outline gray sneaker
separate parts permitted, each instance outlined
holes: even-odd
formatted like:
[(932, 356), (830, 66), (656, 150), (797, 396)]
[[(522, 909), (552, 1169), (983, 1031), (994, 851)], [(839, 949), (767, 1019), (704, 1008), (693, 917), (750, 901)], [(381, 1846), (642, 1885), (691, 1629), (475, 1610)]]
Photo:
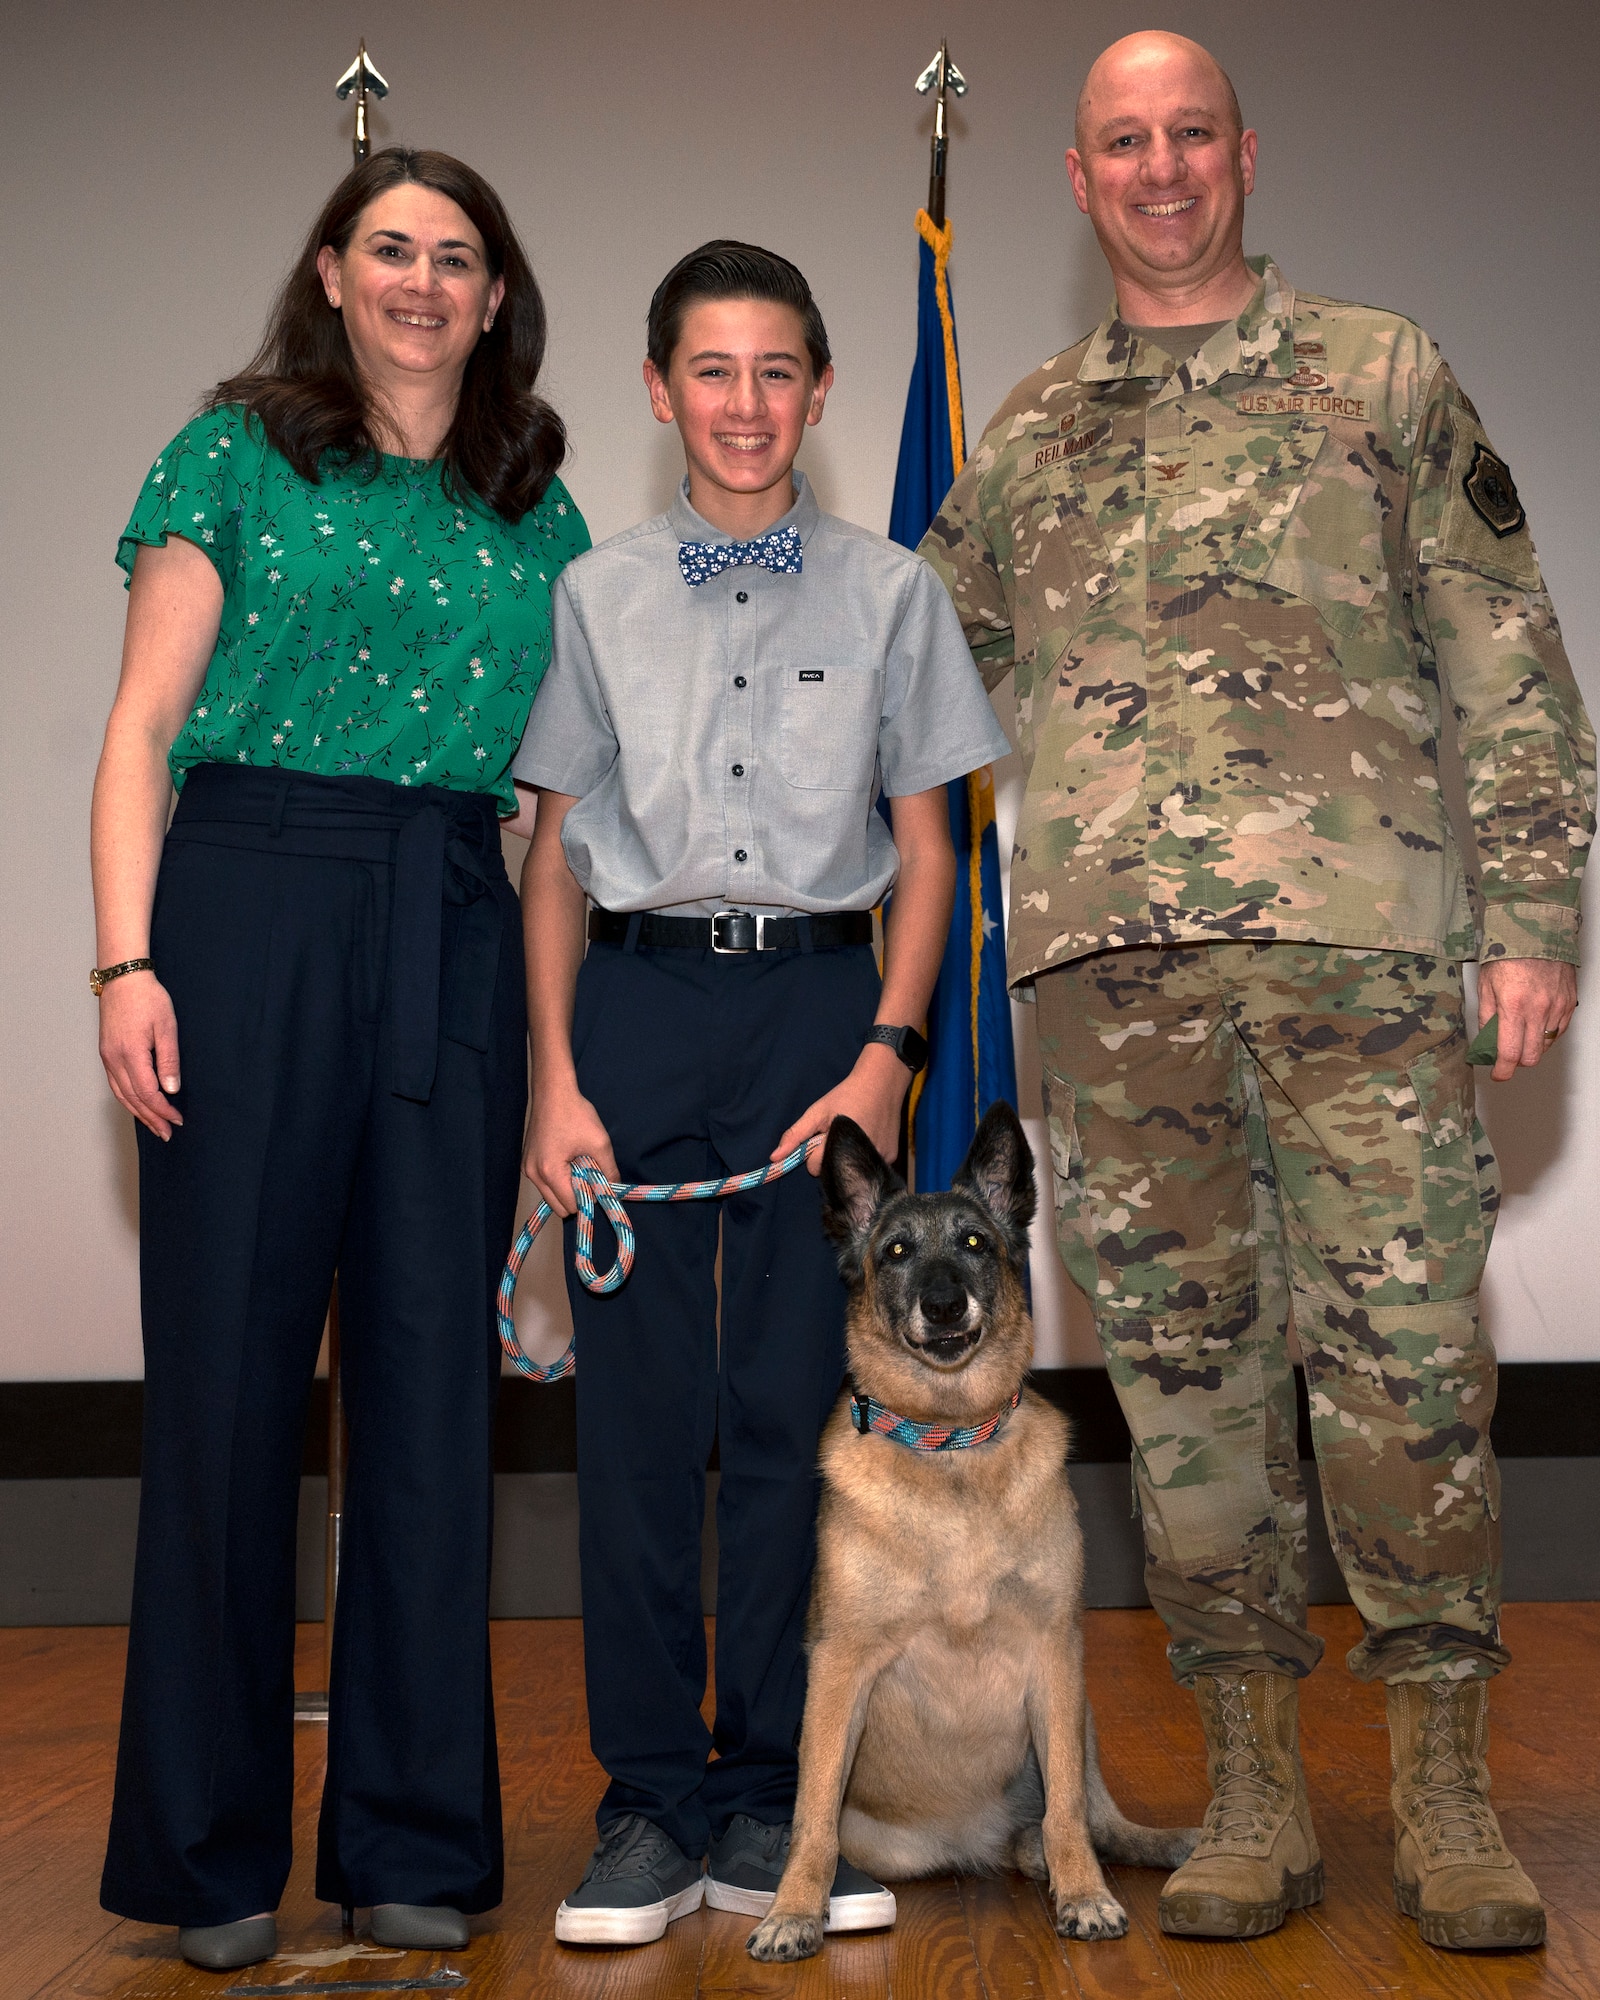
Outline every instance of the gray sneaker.
[[(789, 1854), (791, 1825), (766, 1825), (742, 1813), (733, 1818), (724, 1835), (711, 1844), (704, 1899), (711, 1907), (747, 1916), (764, 1917), (770, 1909)], [(840, 1857), (834, 1877), (825, 1926), (828, 1932), (862, 1931), (893, 1926), (897, 1914), (894, 1893)]]
[(581, 1885), (561, 1903), (555, 1916), (555, 1937), (564, 1943), (625, 1945), (651, 1942), (663, 1936), (669, 1922), (700, 1907), (705, 1890), (700, 1862), (690, 1860), (664, 1832), (639, 1814), (627, 1814), (607, 1824), (587, 1867)]

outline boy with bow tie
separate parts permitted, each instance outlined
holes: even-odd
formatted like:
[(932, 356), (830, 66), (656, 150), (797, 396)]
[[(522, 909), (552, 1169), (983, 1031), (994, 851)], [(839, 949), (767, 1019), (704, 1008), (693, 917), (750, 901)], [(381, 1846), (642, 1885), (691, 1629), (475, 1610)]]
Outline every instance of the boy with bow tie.
[[(742, 243), (713, 241), (679, 262), (650, 303), (645, 379), (657, 421), (678, 425), (688, 472), (670, 511), (606, 542), (565, 569), (554, 593), (554, 655), (512, 770), (541, 796), (524, 875), (534, 1093), (524, 1169), (556, 1213), (573, 1216), (572, 1159), (591, 1154), (614, 1180), (673, 1181), (718, 1177), (784, 1155), (846, 1113), (891, 1157), (949, 921), (954, 871), (944, 785), (1007, 751), (948, 599), (928, 566), (905, 549), (821, 511), (794, 459), (834, 380), (826, 334), (806, 280), (786, 259)], [(568, 1275), (577, 1342), (580, 1540), (590, 1741), (611, 1782), (597, 1813), (601, 1844), (555, 1925), (566, 1942), (644, 1943), (701, 1902), (757, 1916), (771, 1904), (787, 1851), (801, 1717), (818, 1437), (842, 1385), (845, 1294), (821, 1226), (813, 1167), (726, 1202), (635, 1207), (636, 1268), (615, 1294), (588, 1294)], [(715, 1726), (701, 1720), (706, 1664), (699, 1582), (705, 1472), (714, 1437), (720, 1450)], [(893, 1921), (893, 1895), (841, 1863), (829, 1925), (860, 1930)], [(872, 910), (894, 889), (881, 982), (872, 946)], [(609, 1231), (600, 1220), (594, 1261), (606, 1267)], [(873, 804), (880, 788), (891, 800), (892, 834)]]

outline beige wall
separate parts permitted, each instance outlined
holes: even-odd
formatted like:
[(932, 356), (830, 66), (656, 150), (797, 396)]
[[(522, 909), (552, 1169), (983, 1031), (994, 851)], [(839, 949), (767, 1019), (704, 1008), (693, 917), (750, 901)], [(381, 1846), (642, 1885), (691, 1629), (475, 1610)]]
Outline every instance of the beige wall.
[[(924, 192), (928, 114), (909, 86), (944, 31), (972, 84), (953, 139), (954, 276), (968, 403), (980, 420), (1022, 374), (1093, 325), (1108, 289), (1091, 235), (1070, 204), (1060, 164), (1078, 80), (1099, 44), (1132, 25), (1172, 25), (1206, 38), (1231, 70), (1263, 148), (1248, 237), (1309, 288), (1398, 307), (1435, 332), (1514, 467), (1592, 707), (1600, 707), (1596, 589), (1596, 176), (1592, 98), (1600, 48), (1592, 0), (1283, 4), (1066, 5), (1066, 0), (816, 0), (786, 8), (586, 0), (584, 5), (283, 0), (269, 8), (154, 0), (139, 8), (68, 4), (7, 10), (0, 127), (4, 147), (3, 606), (5, 865), (0, 920), (5, 1068), (0, 1378), (123, 1376), (139, 1372), (133, 1146), (100, 1081), (84, 974), (94, 950), (84, 846), (89, 783), (115, 674), (123, 599), (112, 546), (145, 468), (209, 383), (245, 357), (300, 232), (348, 158), (348, 117), (330, 90), (363, 31), (394, 85), (377, 134), (459, 152), (498, 183), (523, 231), (552, 307), (551, 391), (572, 427), (571, 485), (599, 536), (656, 509), (676, 476), (672, 439), (649, 422), (637, 374), (650, 287), (674, 256), (714, 232), (764, 239), (799, 260), (819, 292), (838, 355), (839, 387), (805, 460), (828, 506), (874, 527), (885, 523), (913, 336), (913, 212)], [(1491, 1272), (1490, 1315), (1502, 1353), (1517, 1358), (1600, 1355), (1592, 1272), (1600, 1179), (1600, 1024), (1593, 1004), (1547, 1069), (1506, 1089), (1490, 1113), (1511, 1191)], [(1041, 1361), (1093, 1358), (1041, 1264)]]

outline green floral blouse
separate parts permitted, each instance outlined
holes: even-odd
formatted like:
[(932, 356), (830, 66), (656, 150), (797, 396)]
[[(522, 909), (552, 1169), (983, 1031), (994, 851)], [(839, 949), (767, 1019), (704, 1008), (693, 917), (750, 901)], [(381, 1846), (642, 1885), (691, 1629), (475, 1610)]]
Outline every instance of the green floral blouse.
[(372, 476), (332, 471), (316, 486), (302, 479), (236, 406), (198, 416), (155, 462), (120, 541), (116, 559), (131, 578), (137, 548), (178, 535), (200, 547), (220, 573), (224, 602), (218, 639), (201, 692), (169, 755), (175, 785), (198, 762), (230, 761), (331, 774), (361, 774), (493, 795), (510, 811), (516, 801), (509, 767), (551, 652), (550, 592), (563, 565), (590, 546), (586, 524), (559, 479), (514, 527), (483, 507), (450, 500), (437, 462), (387, 457)]

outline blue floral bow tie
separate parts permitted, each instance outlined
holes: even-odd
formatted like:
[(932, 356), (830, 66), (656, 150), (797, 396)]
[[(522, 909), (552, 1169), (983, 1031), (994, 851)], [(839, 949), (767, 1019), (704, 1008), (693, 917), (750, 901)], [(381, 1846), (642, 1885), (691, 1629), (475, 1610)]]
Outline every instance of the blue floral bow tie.
[(797, 575), (801, 573), (803, 556), (801, 537), (797, 527), (792, 524), (750, 541), (722, 543), (681, 542), (678, 554), (680, 569), (687, 585), (695, 588), (731, 568), (746, 565), (760, 566), (777, 573)]

